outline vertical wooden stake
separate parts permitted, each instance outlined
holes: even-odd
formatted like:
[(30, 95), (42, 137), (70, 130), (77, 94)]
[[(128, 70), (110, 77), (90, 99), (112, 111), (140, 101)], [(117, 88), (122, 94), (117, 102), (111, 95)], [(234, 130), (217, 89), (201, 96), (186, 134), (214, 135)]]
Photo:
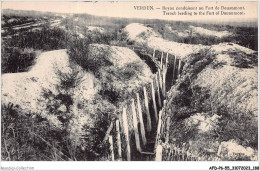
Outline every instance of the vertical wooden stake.
[(160, 145), (158, 145), (156, 149), (156, 154), (155, 161), (162, 161), (162, 153), (163, 147)]
[(145, 102), (146, 113), (147, 119), (147, 129), (149, 133), (151, 130), (151, 119), (149, 109), (148, 97), (147, 94), (146, 87), (143, 87)]
[(135, 136), (136, 143), (136, 147), (139, 152), (141, 152), (141, 149), (139, 136), (138, 125), (137, 118), (136, 114), (135, 105), (134, 99), (132, 99), (132, 107), (133, 121)]
[(163, 102), (164, 112), (166, 114), (167, 101), (168, 100), (164, 100)]
[(166, 57), (166, 63), (165, 64), (167, 69), (168, 67), (168, 56), (169, 54), (167, 52)]
[(139, 115), (140, 125), (141, 131), (142, 141), (145, 146), (146, 144), (146, 138), (144, 125), (143, 121), (142, 110), (141, 106), (140, 101), (139, 93), (136, 93), (137, 99), (137, 106)]
[(168, 68), (168, 67), (165, 63), (165, 74), (167, 74)]
[(182, 73), (180, 73), (181, 65), (181, 60), (179, 60), (178, 69), (178, 78), (180, 78), (180, 74)]
[(156, 81), (157, 92), (158, 96), (159, 107), (162, 107), (162, 103), (161, 98), (160, 89), (159, 85), (158, 76), (159, 73), (157, 72), (155, 77)]
[(113, 128), (113, 122), (111, 122), (109, 127), (107, 131), (106, 130), (106, 134), (103, 140), (103, 142), (107, 141), (107, 140), (109, 137), (110, 133)]
[(157, 132), (155, 144), (155, 148), (156, 148), (159, 140), (159, 138), (161, 127), (161, 123), (162, 109), (159, 113), (159, 119), (157, 128)]
[(167, 90), (166, 87), (167, 73), (168, 68), (166, 64), (164, 68), (165, 82), (165, 92)]
[(175, 75), (176, 65), (176, 57), (174, 55), (174, 59), (173, 70), (173, 83), (175, 79)]
[(118, 152), (119, 160), (122, 161), (122, 157), (121, 144), (120, 128), (120, 125), (119, 120), (116, 120), (116, 125), (117, 139)]
[(151, 84), (152, 88), (151, 86), (152, 90), (152, 97), (154, 109), (154, 114), (156, 122), (158, 121), (157, 114), (158, 116), (157, 109), (155, 98), (155, 93), (154, 89), (153, 80), (152, 80)]
[[(165, 135), (166, 130), (167, 120), (167, 100), (164, 100), (163, 103), (163, 115), (162, 113), (163, 117), (164, 119), (165, 117), (163, 124), (164, 124), (163, 127), (164, 134)], [(164, 136), (164, 138), (166, 137)]]
[(122, 118), (123, 122), (124, 132), (126, 140), (127, 147), (126, 152), (127, 150), (127, 161), (131, 161), (131, 153), (130, 144), (129, 137), (128, 128), (127, 117), (126, 113), (126, 109), (124, 106), (123, 111)]
[(163, 84), (162, 82), (163, 88), (163, 95), (165, 99), (166, 97), (166, 69), (164, 64), (163, 70), (163, 74), (162, 72), (163, 76)]
[(159, 80), (161, 91), (163, 89), (162, 82), (161, 70), (159, 68), (158, 73)]
[(114, 155), (113, 142), (113, 138), (110, 134), (109, 139), (110, 148), (111, 154), (111, 158), (113, 162), (115, 160)]
[(170, 118), (171, 120), (170, 116), (167, 117), (166, 130), (166, 138), (165, 142), (168, 143), (169, 141), (169, 137), (170, 123)]
[(153, 54), (153, 58), (155, 58), (155, 50), (154, 48)]
[(162, 51), (161, 59), (161, 63), (160, 66), (162, 70), (163, 64), (163, 53)]

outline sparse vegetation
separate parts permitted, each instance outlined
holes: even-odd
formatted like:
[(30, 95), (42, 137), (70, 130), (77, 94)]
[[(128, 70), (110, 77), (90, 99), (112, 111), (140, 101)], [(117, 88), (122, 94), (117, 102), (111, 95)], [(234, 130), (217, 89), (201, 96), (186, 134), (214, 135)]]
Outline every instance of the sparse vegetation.
[(9, 37), (3, 39), (1, 49), (2, 47), (2, 73), (10, 73), (28, 71), (28, 68), (33, 64), (36, 57), (36, 51), (44, 51), (60, 49), (66, 48), (68, 40), (68, 37), (64, 31), (58, 28), (50, 28), (47, 24), (39, 30), (31, 31), (23, 31), (21, 32), (17, 31)]
[[(1, 67), (2, 73), (12, 73), (28, 71), (29, 68), (34, 64), (35, 60), (36, 54), (34, 51), (30, 52), (23, 52), (17, 48), (5, 49), (6, 48), (2, 46), (2, 58)], [(7, 51), (9, 52), (6, 52)]]
[(246, 53), (242, 52), (230, 52), (229, 55), (234, 61), (233, 67), (234, 66), (241, 68), (252, 68), (258, 66), (258, 59), (256, 54), (252, 54), (248, 55)]
[[(88, 52), (89, 44), (94, 43), (101, 43), (108, 44), (110, 43), (110, 39), (109, 36), (102, 34), (97, 35), (99, 36), (92, 38), (94, 37), (80, 38), (75, 35), (73, 37), (68, 45), (68, 50), (70, 58), (85, 69), (93, 72), (96, 73), (95, 71), (96, 71), (102, 66), (110, 65), (108, 61), (106, 60), (99, 60), (104, 57), (98, 56), (95, 57), (97, 58), (90, 58), (88, 54)], [(101, 62), (96, 62), (99, 61)]]
[[(234, 91), (231, 86), (225, 83), (215, 91), (215, 95), (211, 92), (210, 87), (204, 87), (194, 84), (194, 80), (198, 79), (198, 74), (206, 67), (212, 66), (217, 70), (216, 64), (215, 55), (212, 55), (210, 51), (206, 50), (192, 56), (191, 55), (188, 61), (189, 65), (184, 69), (182, 79), (177, 84), (177, 94), (175, 91), (174, 100), (172, 106), (174, 113), (172, 120), (172, 128), (170, 134), (174, 143), (179, 146), (183, 146), (183, 143), (189, 142), (189, 147), (193, 154), (196, 154), (206, 160), (213, 160), (216, 155), (218, 148), (220, 142), (226, 142), (232, 139), (237, 143), (243, 146), (252, 148), (253, 149), (257, 149), (258, 145), (257, 141), (258, 131), (257, 121), (253, 113), (249, 111), (238, 109), (235, 105), (222, 104), (220, 97), (224, 95), (227, 99), (227, 93)], [(231, 58), (236, 58), (231, 65), (243, 68), (250, 68), (257, 63), (255, 57), (237, 53), (233, 56), (231, 52)], [(203, 117), (208, 118), (214, 116), (218, 118), (217, 122), (218, 122), (217, 126), (213, 126), (214, 129), (207, 132), (200, 132), (198, 128), (202, 122), (205, 126), (210, 126), (209, 121), (203, 120)], [(238, 155), (226, 156), (220, 160), (250, 160), (247, 155)], [(194, 116), (201, 117), (202, 120), (191, 121)], [(207, 154), (206, 148), (214, 152), (211, 154)], [(234, 97), (230, 99), (232, 101), (238, 97)], [(227, 65), (220, 62), (220, 65)], [(237, 94), (237, 96), (243, 96), (238, 94)]]
[[(181, 43), (193, 44), (212, 45), (224, 42), (233, 42), (257, 51), (257, 28), (249, 27), (214, 25), (176, 21), (172, 22), (159, 20), (117, 19), (98, 17), (83, 14), (67, 16), (63, 18), (51, 14), (47, 16), (37, 15), (33, 12), (25, 13), (18, 15), (12, 15), (13, 11), (8, 11), (12, 14), (7, 13), (2, 16), (3, 22), (1, 27), (5, 30), (2, 34), (2, 74), (7, 73), (27, 72), (34, 65), (38, 52), (62, 49), (67, 49), (69, 60), (68, 73), (57, 69), (55, 75), (58, 83), (43, 88), (40, 97), (36, 100), (40, 113), (24, 111), (16, 104), (2, 104), (1, 125), (2, 144), (1, 148), (2, 152), (1, 159), (5, 161), (25, 161), (30, 160), (34, 161), (107, 160), (109, 153), (108, 143), (104, 139), (107, 130), (111, 121), (117, 118), (123, 104), (129, 107), (131, 98), (136, 96), (135, 92), (140, 92), (141, 99), (143, 99), (143, 82), (139, 82), (145, 68), (141, 63), (133, 62), (119, 66), (108, 60), (111, 46), (127, 46), (136, 42), (127, 40), (127, 34), (122, 31), (125, 26), (132, 22), (144, 23), (165, 39)], [(175, 96), (171, 106), (174, 112), (170, 137), (171, 141), (179, 146), (192, 141), (189, 145), (195, 154), (207, 160), (214, 159), (219, 143), (233, 139), (241, 145), (257, 149), (258, 145), (257, 135), (258, 131), (257, 121), (252, 111), (238, 109), (235, 105), (229, 106), (222, 103), (208, 88), (193, 84), (201, 72), (207, 68), (220, 69), (228, 65), (225, 61), (220, 62), (216, 60), (217, 56), (209, 49), (204, 49), (185, 58), (187, 65), (183, 66), (182, 76), (176, 83), (174, 89)], [(222, 52), (232, 59), (230, 66), (242, 69), (251, 69), (257, 67), (257, 55), (236, 51), (234, 52)], [(198, 128), (199, 122), (189, 126), (190, 118), (196, 115), (208, 117), (219, 116), (218, 125), (206, 132), (201, 132)], [(82, 95), (84, 90), (78, 90), (82, 84), (89, 84), (82, 79), (86, 73), (90, 73), (99, 81), (92, 84), (98, 84), (97, 93), (91, 98)], [(189, 25), (220, 31), (227, 30), (233, 35), (222, 38), (211, 36), (193, 35), (190, 29)], [(13, 29), (20, 25), (35, 24), (42, 21), (46, 22), (50, 19), (61, 19), (59, 27), (52, 27), (47, 23), (30, 28)], [(156, 72), (157, 68), (150, 58), (142, 54), (137, 54)], [(238, 155), (236, 156), (224, 156), (222, 160), (249, 160), (248, 156)], [(226, 85), (216, 90), (221, 92), (233, 90), (231, 85)], [(137, 37), (145, 39), (150, 36), (145, 31)], [(133, 130), (130, 134), (131, 146), (135, 146)], [(126, 83), (131, 79), (135, 80), (130, 87)], [(98, 46), (93, 49), (93, 44), (103, 44), (102, 48)], [(214, 150), (214, 156), (204, 149)], [(150, 103), (151, 117), (155, 116)], [(187, 36), (179, 36), (177, 32), (183, 32)], [(151, 89), (147, 85), (147, 91), (150, 97)], [(145, 109), (143, 102), (141, 102), (143, 113)], [(154, 55), (159, 59), (162, 53)], [(139, 155), (132, 158), (139, 160)], [(88, 26), (97, 27), (94, 29), (88, 28)]]
[[(51, 126), (47, 120), (35, 114), (25, 114), (20, 111), (14, 106), (11, 104), (7, 106), (1, 106), (1, 130), (2, 140), (1, 149), (2, 153), (0, 158), (5, 161), (36, 161), (40, 160), (45, 161), (56, 160), (54, 161), (72, 160), (64, 154), (69, 148), (65, 146), (66, 142), (70, 141), (66, 132), (57, 129)], [(63, 142), (63, 144), (60, 143)]]

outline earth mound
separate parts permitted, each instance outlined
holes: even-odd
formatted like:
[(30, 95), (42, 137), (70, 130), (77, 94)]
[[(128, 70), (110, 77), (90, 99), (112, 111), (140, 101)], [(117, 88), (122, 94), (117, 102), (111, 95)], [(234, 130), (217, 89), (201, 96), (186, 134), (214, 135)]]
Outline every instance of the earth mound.
[(76, 146), (80, 146), (83, 151), (89, 148), (96, 155), (100, 155), (102, 151), (99, 146), (105, 136), (105, 132), (109, 125), (109, 121), (117, 116), (118, 105), (127, 103), (129, 96), (132, 96), (141, 89), (143, 85), (150, 83), (151, 79), (153, 75), (149, 67), (131, 50), (127, 48), (98, 44), (90, 44), (88, 47), (87, 64), (91, 70), (86, 70), (71, 59), (65, 49), (45, 52), (38, 56), (35, 64), (30, 71), (21, 73), (10, 73), (2, 75), (2, 105), (8, 105), (11, 103), (16, 109), (20, 111), (20, 114), (38, 116), (48, 120), (54, 129), (68, 132), (70, 138)]

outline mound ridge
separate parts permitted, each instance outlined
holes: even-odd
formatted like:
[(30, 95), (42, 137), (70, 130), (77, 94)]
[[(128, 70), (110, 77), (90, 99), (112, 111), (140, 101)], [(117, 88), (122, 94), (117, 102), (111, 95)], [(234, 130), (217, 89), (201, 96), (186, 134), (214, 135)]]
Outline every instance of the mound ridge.
[[(73, 61), (68, 55), (66, 49), (45, 52), (39, 55), (36, 60), (36, 63), (29, 72), (5, 74), (2, 75), (2, 104), (7, 105), (11, 102), (20, 112), (35, 114), (47, 119), (56, 129), (69, 130), (71, 139), (75, 140), (75, 144), (84, 146), (85, 140), (80, 138), (88, 132), (85, 126), (88, 125), (88, 128), (95, 128), (100, 118), (106, 119), (107, 124), (111, 116), (115, 115), (116, 103), (125, 103), (128, 97), (151, 81), (152, 73), (148, 66), (131, 50), (127, 48), (97, 44), (90, 44), (88, 48), (89, 52), (88, 57), (97, 68), (93, 71), (84, 69)], [(111, 95), (119, 95), (115, 99), (111, 99)]]

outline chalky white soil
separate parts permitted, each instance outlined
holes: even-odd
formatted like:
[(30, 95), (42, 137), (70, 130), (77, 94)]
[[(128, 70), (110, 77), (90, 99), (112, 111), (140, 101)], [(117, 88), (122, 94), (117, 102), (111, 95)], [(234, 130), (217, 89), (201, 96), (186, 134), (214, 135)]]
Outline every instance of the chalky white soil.
[(233, 34), (227, 31), (218, 31), (210, 30), (200, 27), (190, 26), (191, 30), (192, 28), (193, 33), (205, 36), (210, 36), (220, 38), (226, 37), (231, 35)]
[[(24, 113), (29, 113), (38, 114), (47, 119), (52, 124), (58, 128), (63, 129), (62, 123), (58, 120), (57, 116), (51, 113), (46, 110), (47, 105), (59, 102), (51, 96), (47, 97), (43, 97), (43, 90), (48, 91), (57, 96), (60, 92), (58, 88), (60, 85), (60, 75), (57, 73), (70, 74), (76, 71), (79, 72), (77, 76), (81, 81), (78, 85), (67, 93), (71, 95), (73, 101), (73, 105), (70, 109), (74, 116), (69, 125), (72, 136), (74, 139), (78, 139), (82, 133), (83, 126), (87, 124), (91, 127), (94, 123), (93, 121), (94, 117), (90, 114), (95, 112), (100, 107), (99, 105), (91, 102), (97, 94), (102, 88), (102, 83), (105, 83), (115, 88), (118, 93), (124, 92), (126, 97), (130, 98), (129, 95), (133, 91), (150, 82), (153, 75), (149, 67), (131, 50), (127, 48), (97, 44), (94, 44), (89, 46), (89, 57), (98, 59), (97, 63), (105, 60), (110, 62), (110, 65), (105, 65), (96, 69), (101, 73), (100, 78), (96, 78), (92, 72), (88, 72), (76, 64), (71, 62), (65, 49), (46, 52), (39, 55), (36, 60), (36, 64), (28, 72), (18, 73), (10, 73), (2, 75), (2, 105), (7, 105), (11, 103)], [(64, 113), (68, 107), (63, 104), (61, 104), (57, 110)], [(129, 70), (131, 71), (131, 77), (126, 79), (124, 73)], [(83, 105), (83, 109), (78, 109), (78, 104)], [(130, 67), (135, 66), (135, 68)]]
[[(256, 53), (254, 50), (232, 43), (221, 43), (216, 45), (208, 46), (197, 44), (195, 45), (172, 42), (164, 39), (150, 28), (148, 28), (142, 24), (134, 23), (128, 25), (125, 29), (129, 40), (133, 42), (137, 45), (145, 46), (151, 49), (155, 49), (164, 52), (169, 53), (184, 61), (189, 61), (189, 56), (204, 50), (209, 50), (210, 54), (216, 56), (214, 63), (223, 63), (223, 66), (214, 68), (211, 66), (206, 66), (201, 72), (197, 73), (196, 80), (192, 81), (191, 86), (196, 86), (203, 87), (209, 90), (211, 97), (214, 97), (214, 101), (219, 103), (228, 108), (232, 108), (236, 107), (237, 110), (242, 112), (246, 111), (253, 114), (252, 116), (257, 124), (258, 108), (258, 75), (257, 73), (258, 67), (242, 68), (234, 66), (234, 57), (230, 56), (230, 53), (237, 52), (249, 55)], [(186, 127), (195, 126), (198, 130), (198, 132), (204, 134), (218, 128), (220, 116), (216, 114), (210, 117), (205, 113), (196, 113), (184, 120)], [(252, 160), (257, 160), (257, 151), (249, 147), (244, 147), (238, 144), (235, 141), (231, 140), (226, 142), (213, 142), (211, 146), (219, 146), (219, 158), (225, 154), (227, 158), (238, 153), (249, 157)], [(205, 28), (191, 26), (193, 33), (221, 38), (232, 35), (230, 32), (224, 31), (220, 32), (204, 29)], [(198, 141), (192, 143), (202, 143)], [(205, 58), (201, 55), (201, 59)]]

